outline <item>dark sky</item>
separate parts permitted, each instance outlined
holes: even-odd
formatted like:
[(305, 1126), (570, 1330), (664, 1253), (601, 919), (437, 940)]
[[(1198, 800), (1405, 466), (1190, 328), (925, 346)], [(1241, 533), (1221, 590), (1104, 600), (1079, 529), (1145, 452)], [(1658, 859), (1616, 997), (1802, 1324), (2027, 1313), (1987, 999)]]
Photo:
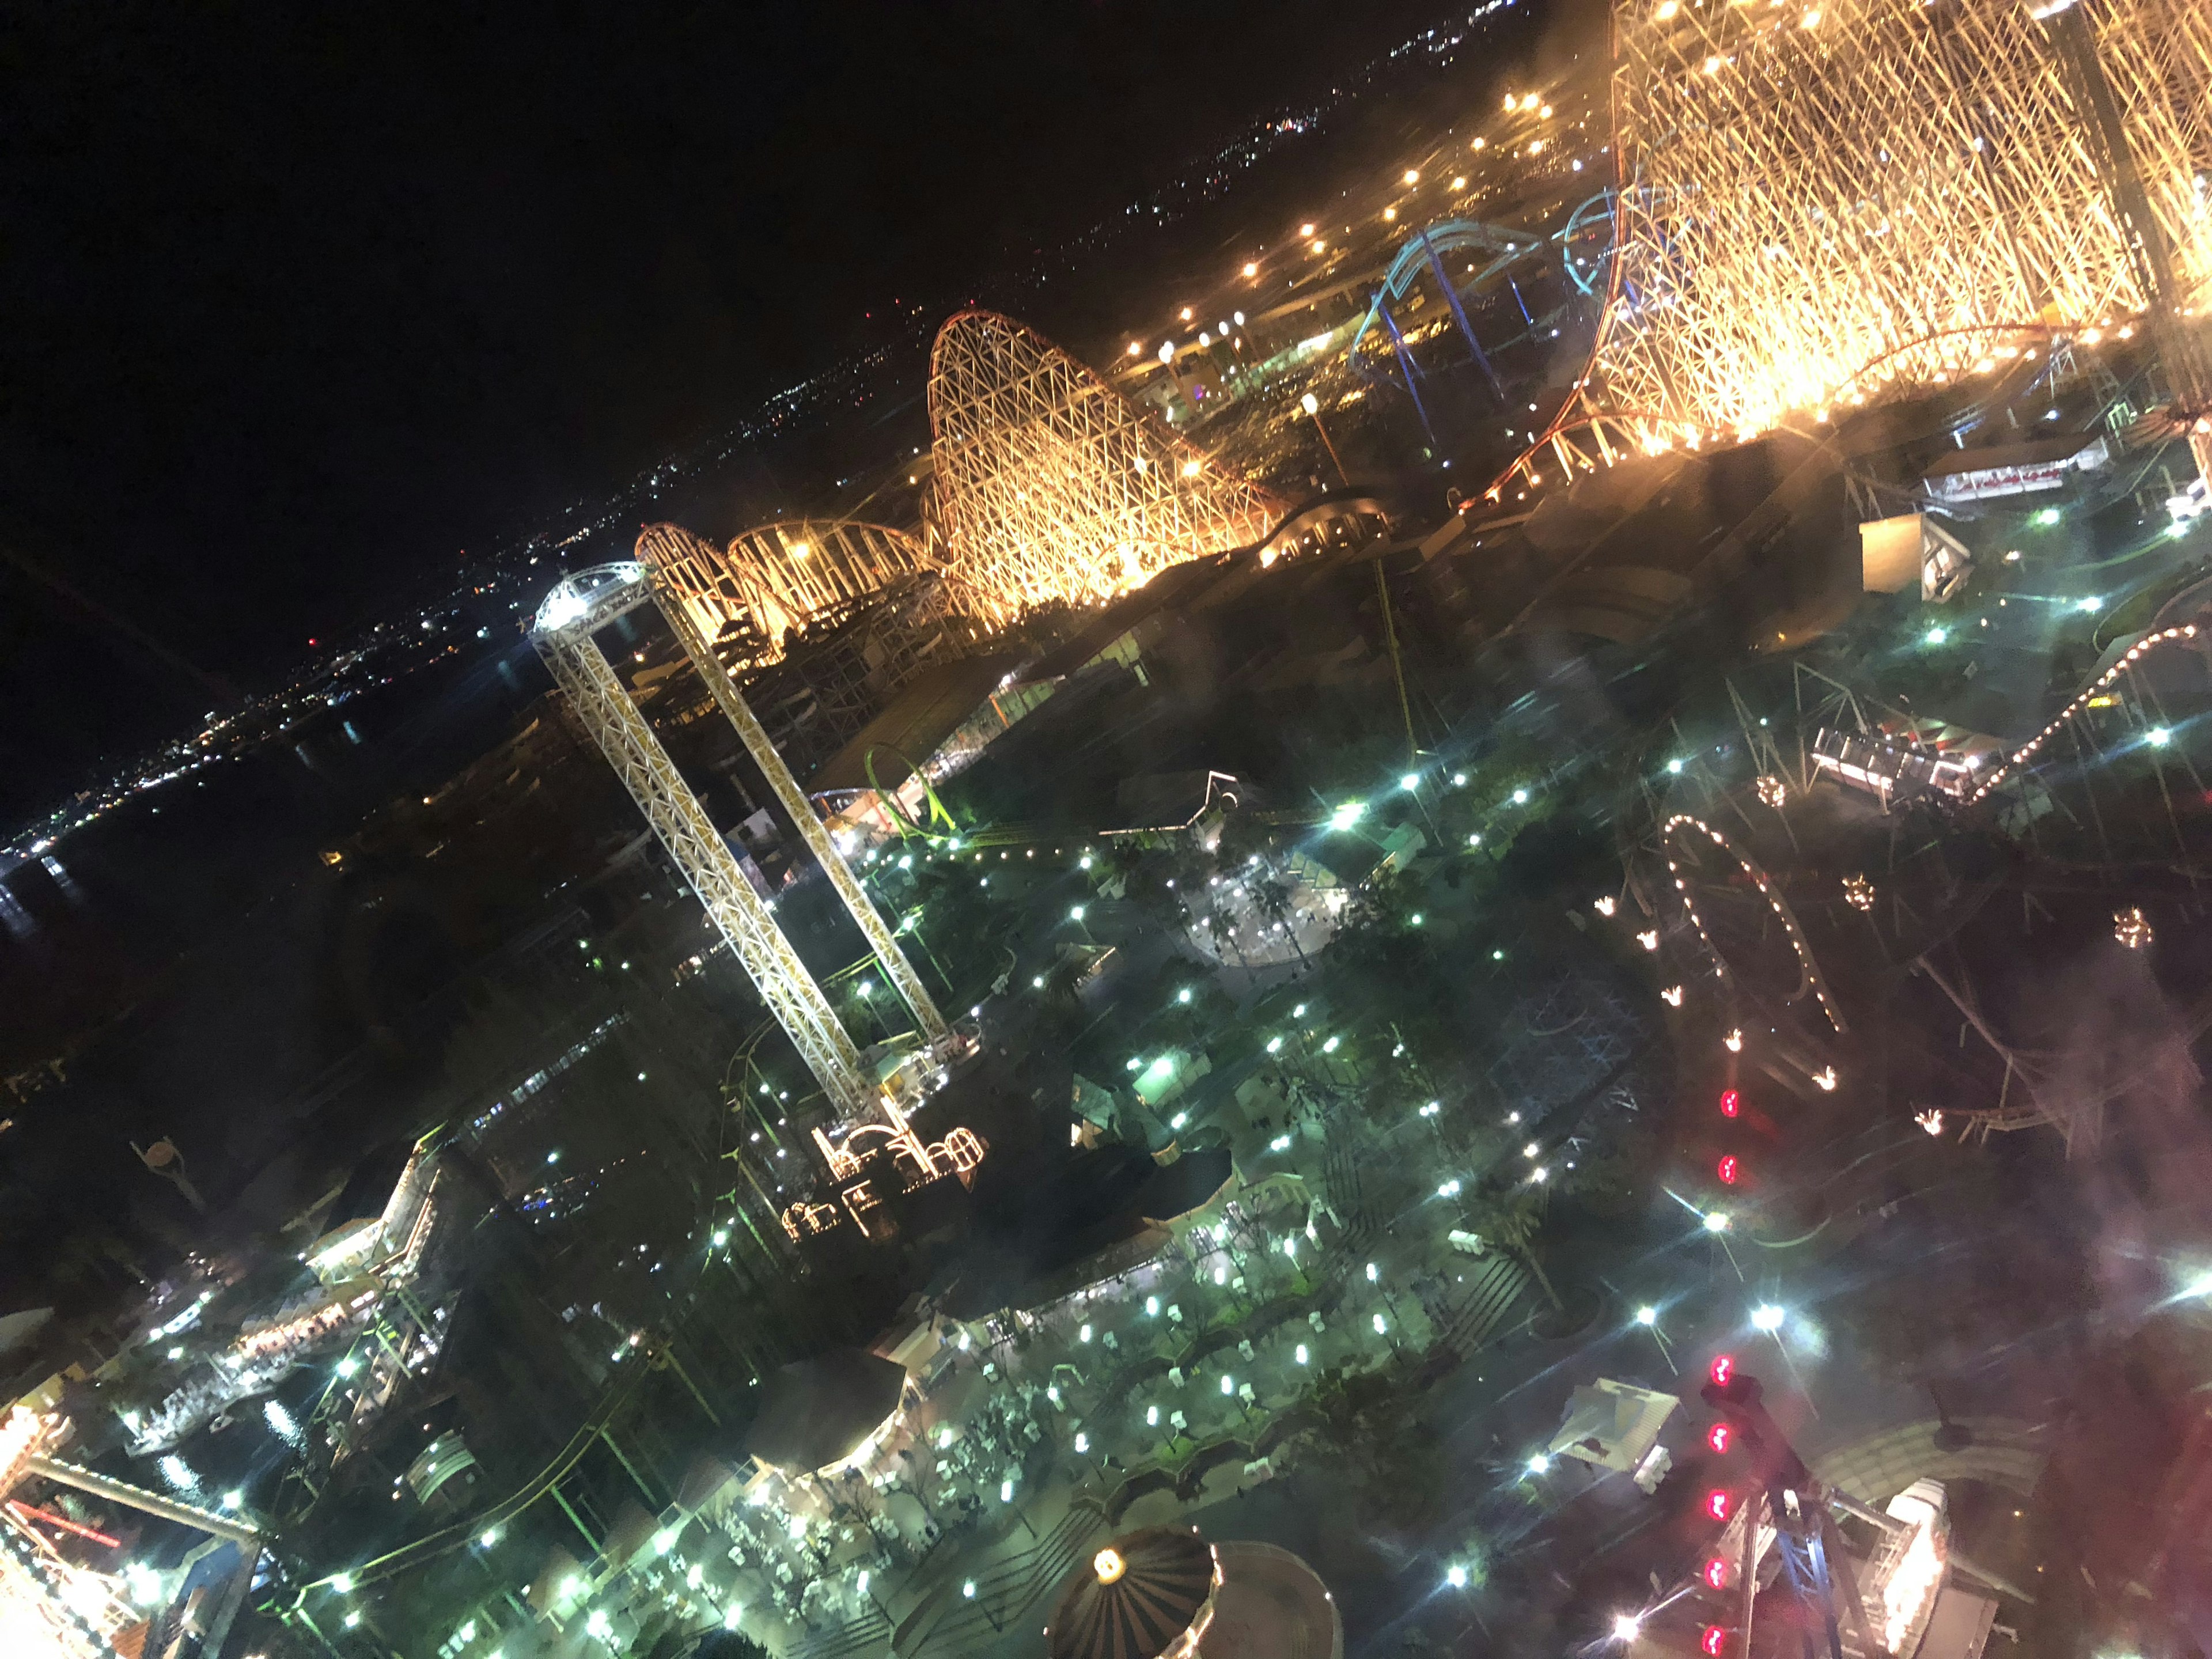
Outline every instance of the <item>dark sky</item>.
[(843, 351), (894, 296), (945, 308), (994, 271), (1142, 195), (1261, 112), (1305, 98), (1445, 11), (1421, 0), (906, 4), (471, 9), (166, 3), (9, 6), (0, 19), (0, 800), (18, 809), (100, 751), (167, 734), (214, 700), (183, 665), (252, 689), (316, 634), (340, 632), (431, 565), (617, 483)]

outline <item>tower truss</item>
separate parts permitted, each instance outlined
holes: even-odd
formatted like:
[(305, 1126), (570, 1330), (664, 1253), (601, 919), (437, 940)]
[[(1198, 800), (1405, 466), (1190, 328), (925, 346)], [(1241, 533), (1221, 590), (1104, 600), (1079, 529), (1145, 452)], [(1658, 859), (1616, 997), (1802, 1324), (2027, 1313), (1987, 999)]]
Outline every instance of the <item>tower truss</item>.
[(1589, 380), (1545, 439), (1600, 416), (1615, 421), (1614, 436), (1647, 446), (1758, 434), (1791, 413), (1872, 402), (1992, 368), (2063, 330), (2094, 342), (2097, 331), (2148, 325), (2160, 336), (2179, 398), (2203, 398), (2185, 337), (2212, 299), (2212, 9), (2194, 0), (1615, 0), (1613, 99), (1620, 189), (1611, 293)]
[(533, 641), (552, 675), (693, 890), (842, 1119), (862, 1117), (872, 1097), (858, 1051), (817, 985), (747, 880), (730, 849), (592, 638), (595, 630), (653, 599), (641, 565), (625, 562), (577, 574), (557, 586), (537, 614)]
[(648, 578), (663, 613), (690, 659), (765, 778), (851, 918), (865, 937), (881, 969), (912, 1012), (927, 1042), (940, 1048), (951, 1036), (947, 1024), (890, 928), (844, 860), (805, 793), (732, 678), (719, 662), (688, 607), (670, 589), (659, 564), (647, 564)]
[(938, 513), (958, 573), (993, 620), (1005, 622), (1042, 603), (1104, 601), (1183, 560), (1260, 541), (1283, 509), (1268, 492), (1217, 466), (1204, 453), (1156, 424), (1091, 369), (1024, 325), (997, 313), (971, 309), (948, 319), (933, 343), (927, 396), (933, 436)]

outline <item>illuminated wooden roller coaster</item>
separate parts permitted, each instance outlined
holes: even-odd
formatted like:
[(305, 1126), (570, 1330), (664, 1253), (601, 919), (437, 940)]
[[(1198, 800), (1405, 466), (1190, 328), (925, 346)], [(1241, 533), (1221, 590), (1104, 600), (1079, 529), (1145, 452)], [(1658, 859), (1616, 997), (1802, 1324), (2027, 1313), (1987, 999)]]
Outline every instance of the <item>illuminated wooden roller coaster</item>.
[(677, 602), (706, 639), (721, 643), (734, 629), (749, 663), (760, 666), (782, 659), (789, 636), (841, 621), (860, 607), (908, 589), (916, 605), (934, 614), (953, 603), (947, 574), (915, 537), (896, 529), (855, 520), (798, 520), (747, 530), (720, 548), (673, 524), (648, 525), (638, 538), (638, 558), (655, 572), (659, 590)]
[(2201, 467), (2212, 467), (2211, 384), (2195, 333), (2212, 292), (2212, 9), (2192, 0), (1615, 0), (1613, 100), (1618, 188), (1609, 293), (1590, 365), (1553, 421), (1488, 494), (1610, 464), (1624, 453), (1750, 438), (1796, 415), (1816, 418), (1987, 372), (2060, 333), (2093, 344), (2107, 331), (2147, 329), (2166, 364)]
[(933, 434), (937, 510), (955, 568), (992, 622), (1005, 623), (1042, 604), (1104, 602), (1186, 559), (1258, 543), (1282, 514), (1283, 505), (1146, 416), (1091, 370), (1024, 325), (994, 312), (957, 313), (940, 329), (933, 350), (927, 398)]

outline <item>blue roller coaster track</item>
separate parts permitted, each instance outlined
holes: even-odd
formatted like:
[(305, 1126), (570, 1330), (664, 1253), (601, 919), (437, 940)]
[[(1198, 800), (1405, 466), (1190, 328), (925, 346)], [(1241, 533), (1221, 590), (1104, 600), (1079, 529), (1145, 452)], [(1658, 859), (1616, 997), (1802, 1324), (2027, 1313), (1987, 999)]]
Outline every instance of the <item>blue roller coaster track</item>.
[[(1478, 290), (1513, 266), (1543, 253), (1546, 240), (1539, 234), (1474, 221), (1453, 219), (1438, 222), (1413, 232), (1389, 268), (1347, 350), (1347, 362), (1364, 378), (1375, 382), (1379, 376), (1362, 352), (1362, 346), (1377, 328), (1388, 339), (1391, 355), (1432, 441), (1435, 436), (1417, 383), (1425, 374), (1409, 352), (1391, 305), (1404, 300), (1424, 270), (1432, 276), (1472, 356), (1502, 404), (1504, 395), (1503, 386), (1462, 304), (1461, 292)], [(1455, 283), (1445, 267), (1444, 257), (1471, 252), (1490, 256), (1485, 264), (1464, 283)]]

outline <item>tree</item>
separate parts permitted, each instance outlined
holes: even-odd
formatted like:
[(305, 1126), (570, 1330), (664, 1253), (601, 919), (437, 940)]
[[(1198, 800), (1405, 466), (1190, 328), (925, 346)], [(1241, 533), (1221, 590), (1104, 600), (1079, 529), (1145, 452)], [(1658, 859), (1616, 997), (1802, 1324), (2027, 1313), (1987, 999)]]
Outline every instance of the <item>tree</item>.
[(1472, 1230), (1487, 1243), (1512, 1254), (1531, 1270), (1555, 1311), (1564, 1311), (1565, 1305), (1535, 1253), (1534, 1242), (1543, 1223), (1544, 1202), (1539, 1188), (1525, 1186), (1489, 1194)]

